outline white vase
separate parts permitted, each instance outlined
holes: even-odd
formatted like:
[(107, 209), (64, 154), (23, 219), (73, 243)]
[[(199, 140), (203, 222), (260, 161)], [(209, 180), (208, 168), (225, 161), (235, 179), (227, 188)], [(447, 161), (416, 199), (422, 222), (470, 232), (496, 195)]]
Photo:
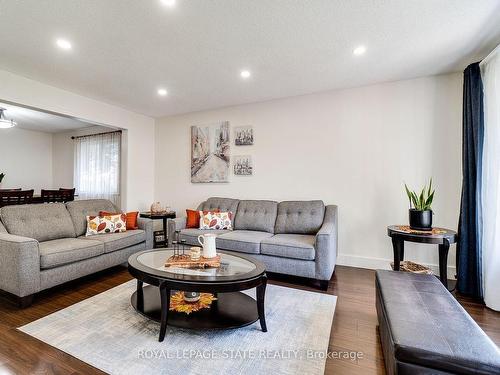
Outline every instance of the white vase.
[(198, 242), (202, 245), (203, 249), (203, 257), (209, 259), (209, 258), (213, 258), (217, 256), (216, 251), (216, 239), (217, 235), (215, 234), (206, 234), (198, 236)]

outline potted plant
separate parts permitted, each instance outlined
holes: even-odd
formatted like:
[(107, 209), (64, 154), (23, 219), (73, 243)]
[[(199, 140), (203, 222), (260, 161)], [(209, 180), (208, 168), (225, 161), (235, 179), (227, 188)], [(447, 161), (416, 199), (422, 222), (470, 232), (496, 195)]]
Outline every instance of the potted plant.
[(435, 191), (432, 188), (432, 177), (427, 188), (425, 185), (419, 195), (414, 191), (410, 191), (407, 185), (405, 183), (405, 189), (410, 203), (409, 216), (410, 229), (421, 230), (432, 230), (432, 217), (433, 213), (431, 207)]
[(2, 181), (5, 176), (5, 174), (4, 173), (0, 173), (0, 187), (2, 182)]

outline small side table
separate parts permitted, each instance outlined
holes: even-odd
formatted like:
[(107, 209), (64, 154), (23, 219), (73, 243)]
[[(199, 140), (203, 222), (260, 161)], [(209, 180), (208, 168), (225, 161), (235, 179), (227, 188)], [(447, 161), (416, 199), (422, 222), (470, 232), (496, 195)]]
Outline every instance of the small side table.
[(437, 234), (425, 234), (409, 233), (401, 231), (395, 224), (387, 227), (388, 234), (392, 239), (394, 258), (394, 270), (399, 272), (400, 266), (400, 261), (404, 260), (404, 241), (429, 244), (437, 244), (439, 252), (439, 266), (440, 280), (446, 288), (448, 288), (447, 269), (447, 262), (449, 246), (457, 241), (457, 232), (448, 229), (438, 228), (446, 232)]
[(176, 219), (176, 212), (174, 211), (167, 212), (161, 213), (152, 213), (149, 211), (140, 213), (140, 217), (155, 220), (163, 220), (163, 235), (164, 241), (157, 241), (155, 236), (154, 246), (155, 248), (160, 247), (168, 247), (167, 230), (167, 219)]

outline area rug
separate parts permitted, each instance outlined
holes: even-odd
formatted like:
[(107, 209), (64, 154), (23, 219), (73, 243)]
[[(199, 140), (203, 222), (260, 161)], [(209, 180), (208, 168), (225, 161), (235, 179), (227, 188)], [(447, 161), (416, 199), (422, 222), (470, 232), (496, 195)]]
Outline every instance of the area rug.
[[(266, 292), (266, 317), (268, 333), (262, 332), (258, 322), (246, 327), (223, 331), (198, 331), (168, 327), (165, 342), (158, 342), (159, 324), (141, 316), (131, 307), (130, 298), (136, 287), (135, 280), (126, 283), (19, 328), (22, 331), (71, 355), (103, 371), (112, 374), (272, 374), (324, 374), (329, 340), (337, 297), (321, 293), (305, 291), (272, 285), (268, 285)], [(255, 298), (254, 291), (247, 292)]]

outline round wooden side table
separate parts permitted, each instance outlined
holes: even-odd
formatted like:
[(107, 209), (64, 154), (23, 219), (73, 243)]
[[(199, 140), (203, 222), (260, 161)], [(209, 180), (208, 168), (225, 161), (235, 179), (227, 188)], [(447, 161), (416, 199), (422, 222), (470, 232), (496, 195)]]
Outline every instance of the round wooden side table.
[(430, 244), (437, 244), (439, 253), (439, 277), (444, 286), (448, 289), (447, 268), (447, 261), (449, 248), (451, 244), (457, 242), (458, 237), (456, 232), (452, 230), (443, 228), (435, 228), (443, 231), (443, 233), (436, 234), (430, 233), (420, 233), (406, 232), (400, 229), (401, 225), (392, 225), (387, 227), (388, 234), (392, 239), (394, 258), (394, 270), (399, 272), (400, 266), (400, 262), (404, 260), (404, 241), (419, 243)]
[(155, 220), (162, 220), (163, 226), (163, 232), (164, 240), (162, 241), (154, 241), (155, 245), (154, 246), (155, 248), (160, 246), (163, 247), (167, 247), (168, 245), (167, 232), (167, 220), (170, 219), (175, 219), (176, 217), (176, 213), (175, 211), (171, 211), (162, 213), (152, 213), (149, 211), (145, 212), (141, 212), (139, 217)]

